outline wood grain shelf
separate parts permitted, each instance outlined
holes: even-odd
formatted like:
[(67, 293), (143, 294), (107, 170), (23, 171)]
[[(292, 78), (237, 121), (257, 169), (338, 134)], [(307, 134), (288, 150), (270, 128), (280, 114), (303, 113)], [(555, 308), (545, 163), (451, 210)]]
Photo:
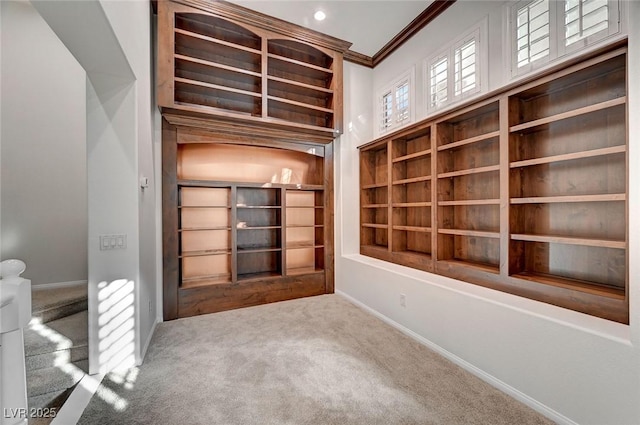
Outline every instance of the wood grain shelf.
[(363, 189), (367, 190), (369, 189), (386, 188), (388, 185), (388, 183), (376, 183), (372, 184), (363, 185), (362, 188)]
[(210, 276), (204, 276), (196, 278), (187, 278), (183, 279), (180, 286), (183, 288), (193, 288), (214, 285), (226, 284), (231, 283), (231, 276), (229, 275), (220, 276), (216, 275)]
[(210, 249), (212, 250), (189, 251), (183, 251), (179, 257), (179, 258), (194, 257), (198, 256), (221, 255), (227, 255), (231, 254), (231, 249)]
[(437, 150), (442, 151), (459, 147), (491, 139), (499, 137), (500, 133), (499, 131), (494, 131), (489, 133), (488, 133), (453, 142), (438, 146)]
[(269, 100), (286, 104), (300, 108), (323, 112), (328, 113), (333, 113), (333, 109), (317, 106), (287, 99), (279, 97), (272, 96), (268, 96)]
[(622, 193), (618, 194), (608, 194), (586, 195), (574, 195), (556, 196), (538, 197), (516, 198), (510, 198), (510, 204), (529, 204), (552, 203), (561, 203), (596, 202), (609, 202), (626, 201), (626, 194)]
[(278, 278), (282, 276), (282, 273), (278, 272), (270, 272), (266, 272), (246, 273), (242, 274), (238, 274), (238, 281), (242, 281), (259, 280), (269, 278)]
[(364, 204), (363, 203), (362, 208), (388, 208), (389, 205), (387, 204)]
[(193, 32), (177, 28), (175, 30), (175, 34), (181, 34), (190, 37), (221, 45), (248, 52), (253, 53), (260, 56), (262, 52), (260, 50), (254, 49), (238, 44), (226, 41), (216, 38), (207, 36)]
[(517, 161), (510, 163), (510, 168), (516, 168), (564, 161), (603, 156), (617, 154), (626, 152), (626, 146), (615, 146), (613, 147), (590, 150), (546, 157), (536, 158), (528, 160)]
[(497, 239), (501, 236), (499, 232), (482, 231), (475, 230), (455, 229), (451, 229), (439, 228), (437, 233), (443, 234), (473, 237), (492, 238)]
[(515, 133), (533, 129), (555, 122), (599, 111), (605, 109), (626, 104), (626, 96), (587, 106), (566, 112), (524, 123), (516, 125), (510, 127), (510, 132)]
[(387, 229), (389, 225), (385, 224), (366, 223), (364, 223), (363, 222), (362, 227), (368, 228)]
[(493, 166), (487, 166), (461, 170), (443, 173), (438, 173), (438, 178), (449, 178), (475, 174), (491, 172), (499, 171), (500, 167), (498, 164)]
[(175, 59), (193, 63), (206, 66), (215, 69), (219, 69), (258, 78), (262, 77), (261, 73), (252, 71), (242, 68), (226, 65), (219, 63), (179, 54), (175, 54)]
[(282, 83), (288, 85), (302, 88), (325, 94), (333, 94), (335, 90), (327, 88), (314, 85), (291, 80), (270, 75), (267, 80)]
[(177, 77), (175, 79), (176, 83), (181, 83), (196, 86), (225, 91), (231, 93), (239, 94), (247, 96), (252, 96), (258, 98), (262, 97), (261, 93), (237, 89), (231, 87), (219, 85), (198, 81)]
[(394, 185), (410, 184), (413, 183), (429, 181), (431, 180), (431, 176), (421, 176), (419, 177), (409, 178), (397, 180), (395, 180), (391, 183)]
[(438, 206), (472, 206), (493, 205), (500, 205), (501, 202), (500, 199), (478, 199), (476, 200), (456, 200), (438, 201)]
[(429, 207), (433, 204), (430, 202), (404, 202), (402, 203), (394, 203), (393, 202), (392, 207), (397, 208), (405, 208), (424, 207)]
[(298, 60), (293, 59), (279, 55), (269, 53), (268, 56), (269, 59), (274, 59), (278, 61), (285, 62), (291, 64), (296, 65), (303, 68), (308, 68), (308, 69), (322, 72), (326, 74), (333, 74), (333, 70), (331, 69), (315, 65)]
[(513, 240), (516, 240), (534, 242), (538, 242), (553, 243), (573, 245), (580, 245), (597, 247), (621, 249), (625, 249), (627, 245), (625, 241), (608, 240), (573, 237), (543, 235), (521, 234), (513, 234), (509, 237)]
[(289, 268), (286, 270), (286, 274), (290, 276), (295, 276), (308, 274), (312, 274), (325, 273), (324, 269), (312, 267), (300, 267), (298, 268)]
[(303, 242), (298, 242), (288, 243), (286, 247), (287, 250), (296, 249), (321, 248), (325, 247), (324, 246), (323, 244), (316, 244), (312, 242), (309, 242), (305, 241)]
[(392, 162), (396, 163), (397, 162), (401, 162), (419, 158), (427, 156), (431, 154), (431, 149), (427, 149), (425, 150), (409, 154), (394, 158)]
[(243, 231), (248, 230), (246, 231), (255, 230), (263, 230), (276, 229), (280, 229), (283, 227), (281, 226), (247, 226), (241, 227), (243, 226), (238, 226), (235, 228), (239, 231)]
[(395, 225), (391, 228), (393, 228), (393, 230), (400, 230), (414, 232), (431, 233), (432, 231), (431, 227), (426, 227), (408, 226)]

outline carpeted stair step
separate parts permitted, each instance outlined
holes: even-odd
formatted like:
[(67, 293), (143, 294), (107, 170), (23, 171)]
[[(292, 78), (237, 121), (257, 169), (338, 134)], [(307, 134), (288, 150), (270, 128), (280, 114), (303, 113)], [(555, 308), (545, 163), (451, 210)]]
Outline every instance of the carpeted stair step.
[(56, 391), (29, 398), (28, 405), (30, 410), (46, 409), (45, 411), (48, 415), (48, 416), (29, 418), (28, 425), (49, 425), (53, 419), (72, 392), (77, 385), (77, 384), (72, 387), (64, 390)]
[(88, 361), (83, 360), (81, 361), (60, 366), (38, 369), (27, 374), (27, 392), (29, 396), (29, 405), (36, 400), (36, 397), (56, 392), (63, 391), (74, 386), (85, 376), (88, 369)]
[(26, 367), (27, 371), (56, 366), (60, 366), (67, 363), (80, 361), (88, 359), (88, 312), (85, 310), (41, 325), (37, 320), (33, 320), (24, 332), (25, 344)]
[(87, 288), (85, 284), (80, 286), (48, 289), (35, 287), (32, 291), (32, 317), (40, 319), (41, 323), (45, 323), (65, 317), (88, 309)]

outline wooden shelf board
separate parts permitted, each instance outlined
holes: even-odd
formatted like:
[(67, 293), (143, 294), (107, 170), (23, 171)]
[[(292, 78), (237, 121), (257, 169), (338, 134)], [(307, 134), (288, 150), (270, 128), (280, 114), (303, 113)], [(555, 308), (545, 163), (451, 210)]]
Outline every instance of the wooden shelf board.
[(477, 200), (461, 200), (439, 201), (437, 203), (438, 206), (469, 206), (492, 205), (500, 205), (500, 199), (479, 199)]
[(499, 274), (499, 266), (490, 264), (473, 262), (464, 260), (454, 259), (449, 259), (445, 260), (437, 260), (438, 263), (446, 264), (450, 264), (454, 266), (460, 266), (468, 268), (476, 269), (481, 271), (488, 272), (494, 274)]
[(626, 102), (626, 95), (612, 100), (602, 102), (584, 107), (558, 114), (528, 122), (520, 124), (510, 127), (510, 132), (517, 132), (537, 127), (558, 121), (579, 116), (625, 104)]
[(438, 178), (448, 178), (474, 174), (499, 171), (500, 167), (499, 165), (493, 165), (491, 166), (479, 167), (443, 173), (438, 174)]
[(283, 227), (281, 226), (249, 226), (245, 227), (237, 227), (237, 229), (238, 231), (243, 230), (265, 230), (276, 229), (280, 229)]
[(302, 224), (294, 224), (296, 225), (287, 224), (286, 228), (288, 229), (291, 228), (321, 228), (325, 226), (321, 224), (308, 225)]
[(364, 223), (363, 222), (362, 227), (371, 228), (387, 229), (389, 225), (385, 224), (380, 224), (368, 223)]
[(291, 242), (287, 244), (286, 249), (288, 250), (297, 249), (322, 248), (325, 246), (321, 244), (316, 244), (315, 242), (311, 241), (309, 242), (305, 241), (303, 242)]
[(527, 204), (550, 203), (564, 203), (587, 202), (601, 202), (622, 201), (626, 201), (626, 194), (601, 194), (599, 195), (578, 195), (560, 196), (538, 197), (514, 198), (509, 199), (511, 204)]
[(249, 247), (247, 248), (238, 246), (237, 249), (237, 253), (240, 254), (254, 253), (275, 252), (282, 251), (282, 248), (273, 246), (255, 247)]
[(420, 207), (431, 207), (432, 203), (430, 202), (408, 202), (404, 203), (393, 203), (392, 206), (398, 208)]
[(377, 208), (386, 208), (390, 205), (386, 204), (364, 204), (363, 203), (362, 208), (368, 208), (372, 209)]
[(572, 153), (532, 159), (512, 162), (509, 168), (515, 168), (564, 161), (586, 158), (622, 153), (626, 152), (626, 146), (616, 146), (605, 148)]
[(544, 235), (522, 234), (512, 234), (510, 239), (515, 240), (533, 242), (540, 242), (564, 244), (597, 247), (607, 248), (626, 249), (626, 241), (612, 240), (571, 237)]
[(393, 254), (396, 254), (412, 256), (429, 261), (432, 259), (432, 255), (430, 252), (426, 252), (410, 250), (392, 250)]
[(363, 184), (362, 189), (373, 189), (385, 187), (385, 189), (388, 185), (388, 183), (375, 183), (373, 184), (364, 185)]
[(179, 54), (175, 54), (174, 56), (176, 60), (177, 59), (194, 63), (214, 68), (221, 69), (259, 78), (263, 77), (260, 73), (219, 63), (214, 62), (201, 59)]
[(182, 252), (179, 258), (183, 258), (200, 256), (221, 255), (231, 255), (231, 249), (213, 249), (211, 250), (189, 251)]
[(283, 78), (269, 75), (267, 80), (280, 82), (282, 83), (300, 87), (328, 94), (332, 94), (335, 92), (331, 89), (330, 89), (310, 84), (307, 84), (296, 81)]
[(202, 87), (219, 90), (227, 92), (260, 98), (262, 95), (261, 93), (253, 92), (214, 84), (193, 80), (183, 78), (179, 77), (175, 77), (175, 83), (182, 83)]
[(433, 228), (429, 227), (409, 226), (398, 225), (393, 225), (392, 228), (393, 230), (408, 231), (414, 232), (431, 233)]
[(500, 236), (500, 232), (482, 231), (473, 230), (455, 229), (445, 229), (441, 228), (437, 230), (439, 234), (445, 234), (462, 236), (473, 237), (478, 237), (499, 239)]
[(492, 132), (465, 139), (439, 146), (438, 146), (437, 150), (440, 151), (451, 149), (462, 146), (490, 139), (499, 137), (501, 131)]
[(272, 53), (268, 53), (268, 58), (271, 58), (301, 66), (307, 68), (312, 69), (323, 72), (329, 74), (333, 74), (333, 70), (308, 63), (278, 55)]
[(397, 185), (414, 183), (418, 182), (429, 181), (431, 180), (431, 176), (419, 176), (421, 177), (407, 178), (408, 179), (395, 180), (391, 183), (394, 185)]
[(178, 232), (199, 231), (221, 230), (231, 230), (231, 227), (225, 226), (213, 226), (209, 227), (204, 227), (184, 228), (178, 229)]
[(257, 55), (262, 55), (261, 51), (238, 44), (215, 38), (203, 35), (183, 29), (175, 28), (175, 33), (181, 34), (190, 37), (221, 45), (256, 54)]
[(236, 208), (241, 209), (280, 209), (283, 207), (281, 206), (254, 206), (242, 205), (238, 204), (237, 206), (236, 204)]
[(239, 281), (258, 280), (268, 278), (282, 277), (282, 273), (277, 271), (265, 271), (267, 272), (249, 273), (238, 273), (237, 280)]
[(326, 108), (305, 103), (291, 100), (279, 97), (269, 95), (267, 100), (278, 102), (292, 106), (317, 111), (334, 114), (334, 109)]
[(228, 284), (231, 283), (231, 275), (213, 275), (211, 276), (206, 276), (194, 278), (186, 278), (182, 280), (181, 287), (184, 288), (191, 288), (205, 286), (224, 284)]
[(299, 268), (288, 268), (286, 271), (286, 275), (293, 276), (298, 275), (309, 274), (324, 273), (325, 271), (324, 269), (313, 267), (301, 267)]
[[(177, 186), (194, 187), (219, 188), (224, 188), (228, 189), (232, 186), (235, 186), (245, 188), (269, 188), (273, 189), (282, 188), (296, 191), (300, 190), (307, 191), (321, 191), (325, 189), (322, 185), (302, 184), (289, 184), (265, 182), (236, 182), (200, 180), (178, 179), (177, 182)], [(207, 206), (203, 206), (203, 208), (210, 208)], [(231, 208), (229, 207), (219, 206), (225, 208)]]
[(428, 150), (425, 150), (401, 156), (393, 159), (392, 161), (393, 163), (405, 161), (418, 158), (425, 156), (427, 156), (431, 154), (431, 149), (426, 149)]
[(188, 206), (178, 206), (178, 209), (229, 209), (232, 207), (228, 206), (215, 205), (207, 206), (190, 206), (186, 205)]
[(592, 282), (539, 273), (525, 271), (511, 275), (511, 277), (549, 285), (588, 293), (609, 298), (620, 300), (625, 300), (624, 290), (617, 288), (607, 286), (597, 282)]

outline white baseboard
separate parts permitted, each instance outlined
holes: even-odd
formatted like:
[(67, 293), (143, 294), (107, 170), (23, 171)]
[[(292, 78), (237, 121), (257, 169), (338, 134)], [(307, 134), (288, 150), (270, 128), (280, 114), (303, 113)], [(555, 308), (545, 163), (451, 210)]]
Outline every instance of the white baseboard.
[(577, 423), (504, 382), (498, 379), (438, 345), (420, 335), (408, 328), (400, 324), (340, 290), (336, 290), (335, 293), (362, 309), (375, 316), (396, 329), (430, 349), (436, 352), (479, 378), (524, 404), (558, 424), (565, 425), (578, 425)]
[(140, 366), (143, 362), (145, 357), (151, 341), (154, 334), (157, 326), (160, 321), (156, 320), (155, 320), (151, 330), (147, 339), (142, 349), (140, 354), (140, 358), (136, 360), (137, 366)]
[(82, 286), (86, 286), (89, 282), (86, 280), (78, 280), (76, 281), (59, 282), (51, 283), (44, 283), (32, 285), (32, 290), (37, 290), (56, 289), (69, 287)]

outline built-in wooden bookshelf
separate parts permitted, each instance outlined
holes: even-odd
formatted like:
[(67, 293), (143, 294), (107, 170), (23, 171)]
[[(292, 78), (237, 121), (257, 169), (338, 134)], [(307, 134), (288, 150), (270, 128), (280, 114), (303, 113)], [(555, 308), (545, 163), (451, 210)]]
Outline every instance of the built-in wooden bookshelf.
[[(531, 81), (406, 128), (361, 147), (361, 254), (368, 255), (628, 324), (628, 208), (626, 47), (621, 47), (589, 58)], [(417, 233), (431, 238), (416, 239)], [(409, 261), (402, 253), (414, 254)]]
[[(194, 2), (191, 7), (189, 0), (179, 3), (168, 1), (158, 2), (159, 60), (158, 74), (159, 84), (158, 101), (162, 109), (192, 113), (213, 114), (230, 119), (252, 120), (276, 126), (293, 126), (303, 132), (336, 135), (342, 131), (342, 58), (350, 43), (294, 26), (226, 2)], [(292, 37), (291, 33), (300, 33), (303, 40)], [(310, 37), (319, 44), (308, 43)]]
[(165, 121), (163, 146), (164, 278), (166, 319), (170, 319), (299, 297), (333, 292), (333, 239), (332, 144), (314, 145), (265, 139), (257, 143), (229, 143), (228, 137), (194, 128), (173, 126)]

